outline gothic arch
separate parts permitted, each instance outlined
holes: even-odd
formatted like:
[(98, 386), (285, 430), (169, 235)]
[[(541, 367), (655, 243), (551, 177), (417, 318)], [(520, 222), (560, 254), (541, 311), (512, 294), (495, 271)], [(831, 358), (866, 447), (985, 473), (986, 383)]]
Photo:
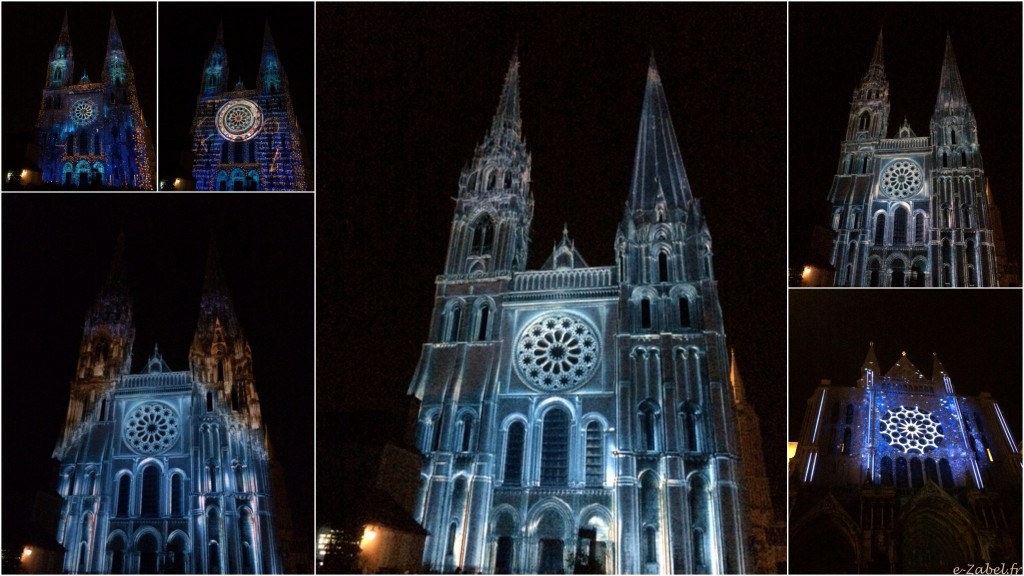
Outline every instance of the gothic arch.
[(105, 572), (111, 574), (125, 574), (128, 568), (128, 560), (127, 556), (129, 539), (126, 533), (120, 529), (115, 529), (108, 535), (105, 546)]
[(461, 324), (461, 318), (463, 310), (466, 306), (466, 302), (460, 298), (454, 298), (446, 304), (442, 314), (441, 328), (442, 328), (440, 341), (445, 342), (456, 342), (460, 340)]
[(657, 451), (663, 449), (663, 435), (661, 430), (663, 421), (663, 417), (660, 405), (649, 398), (641, 402), (637, 408), (637, 430), (640, 441), (640, 449), (646, 451)]
[(493, 299), (489, 297), (481, 297), (476, 299), (473, 306), (474, 326), (474, 339), (478, 341), (485, 341), (491, 339), (495, 322), (495, 313), (496, 307)]
[(165, 573), (182, 574), (187, 573), (190, 567), (189, 559), (192, 554), (192, 545), (191, 540), (185, 531), (177, 529), (168, 534), (165, 550)]
[(500, 484), (521, 485), (524, 477), (529, 429), (528, 420), (522, 415), (517, 413), (506, 417), (501, 426), (501, 439), (498, 478), (502, 479)]
[(932, 482), (927, 482), (905, 505), (896, 524), (901, 529), (894, 535), (899, 563), (904, 572), (934, 572), (939, 570), (947, 572), (954, 566), (964, 566), (983, 557), (980, 536), (971, 515), (952, 497)]
[(527, 530), (528, 552), (531, 558), (535, 559), (534, 569), (528, 571), (540, 574), (549, 573), (565, 573), (565, 552), (574, 541), (575, 525), (571, 508), (567, 503), (556, 497), (548, 497), (535, 504), (527, 515)]
[[(842, 573), (853, 574), (858, 572), (857, 568), (860, 564), (859, 527), (830, 492), (809, 511), (794, 522), (790, 529), (790, 573)], [(823, 555), (821, 550), (829, 550), (829, 554)]]
[(455, 451), (466, 452), (472, 451), (478, 440), (479, 433), (478, 416), (476, 410), (468, 407), (462, 407), (457, 411), (455, 422), (456, 427), (455, 434), (457, 441), (457, 445), (453, 447)]

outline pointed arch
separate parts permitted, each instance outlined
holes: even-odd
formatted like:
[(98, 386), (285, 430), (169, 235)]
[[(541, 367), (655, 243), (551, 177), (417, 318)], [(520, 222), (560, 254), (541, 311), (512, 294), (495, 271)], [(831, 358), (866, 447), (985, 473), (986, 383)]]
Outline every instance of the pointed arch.
[(507, 424), (505, 436), (503, 483), (512, 486), (522, 485), (524, 454), (526, 439), (526, 429), (525, 420), (517, 419)]
[[(484, 213), (478, 217), (471, 226), (472, 239), (471, 242), (471, 254), (478, 256), (490, 255), (494, 238), (494, 225), (489, 214)], [(492, 184), (488, 187), (493, 187), (493, 172), (490, 177)]]
[(558, 404), (547, 409), (542, 416), (542, 432), (540, 462), (540, 483), (544, 486), (566, 486), (569, 478), (570, 444), (570, 437), (571, 417), (567, 409)]

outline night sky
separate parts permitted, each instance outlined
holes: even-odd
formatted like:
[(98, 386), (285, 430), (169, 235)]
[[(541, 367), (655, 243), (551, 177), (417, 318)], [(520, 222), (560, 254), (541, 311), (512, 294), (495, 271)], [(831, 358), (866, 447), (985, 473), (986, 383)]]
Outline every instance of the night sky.
[(191, 175), (191, 164), (179, 169), (182, 153), (191, 151), (192, 141), (191, 128), (202, 78), (203, 67), (216, 38), (218, 24), (223, 18), (225, 47), (227, 52), (229, 73), (228, 86), (233, 89), (240, 76), (247, 88), (255, 88), (261, 59), (265, 22), (269, 21), (276, 49), (284, 71), (288, 78), (294, 109), (311, 151), (314, 143), (314, 72), (313, 2), (228, 2), (161, 2), (159, 9), (160, 43), (160, 116), (161, 136), (158, 146), (159, 179), (172, 179), (177, 175)]
[(4, 2), (1, 9), (4, 48), (2, 58), (4, 72), (2, 118), (2, 130), (5, 144), (2, 159), (4, 170), (20, 168), (25, 154), (25, 146), (35, 135), (34, 126), (40, 107), (50, 53), (59, 36), (65, 10), (68, 15), (69, 33), (74, 59), (73, 80), (76, 84), (84, 72), (88, 72), (91, 82), (101, 81), (108, 36), (110, 16), (113, 11), (125, 52), (134, 73), (139, 102), (152, 135), (156, 139), (156, 4), (152, 2), (91, 3), (87, 2)]
[(50, 457), (62, 430), (85, 317), (109, 271), (119, 230), (125, 233), (128, 283), (134, 300), (136, 335), (133, 352), (133, 371), (139, 371), (156, 344), (172, 370), (188, 370), (188, 352), (196, 326), (210, 234), (215, 237), (224, 274), (239, 322), (252, 348), (255, 384), (273, 447), (283, 467), (297, 529), (312, 534), (313, 452), (313, 198), (309, 194), (187, 197), (179, 195), (7, 194), (2, 195), (3, 270), (2, 431), (3, 546), (21, 550), (36, 491), (55, 491), (56, 472)]
[(443, 269), (458, 177), (489, 128), (514, 46), (518, 41), (523, 132), (533, 160), (531, 189), (536, 200), (528, 268), (538, 269), (561, 236), (564, 222), (585, 260), (594, 267), (614, 264), (613, 241), (628, 193), (649, 56), (655, 53), (691, 187), (702, 203), (714, 242), (714, 262), (729, 343), (736, 351), (747, 390), (762, 419), (768, 463), (781, 513), (785, 470), (785, 425), (778, 408), (785, 394), (785, 4), (623, 5), (318, 5), (318, 246), (318, 406), (321, 418), (344, 419), (344, 411), (404, 408), (404, 397), (429, 329), (435, 278)]
[(790, 210), (789, 247), (792, 267), (802, 265), (810, 253), (813, 226), (828, 224), (827, 196), (839, 163), (840, 144), (846, 133), (851, 96), (868, 67), (880, 28), (884, 29), (884, 62), (890, 97), (889, 137), (893, 136), (906, 117), (917, 136), (928, 136), (939, 85), (947, 30), (950, 35), (966, 95), (977, 120), (979, 146), (995, 203), (1001, 212), (1009, 258), (1021, 263), (1021, 197), (1022, 7), (1020, 3), (952, 3), (791, 3), (789, 37), (789, 154)]
[(1022, 361), (1021, 319), (1022, 315), (1021, 292), (1016, 289), (951, 290), (947, 289), (883, 289), (873, 290), (803, 289), (790, 291), (789, 356), (790, 375), (789, 400), (789, 439), (797, 440), (807, 401), (822, 379), (830, 379), (833, 386), (854, 386), (860, 375), (860, 368), (873, 340), (881, 371), (888, 372), (905, 350), (909, 360), (928, 378), (932, 377), (933, 352), (938, 354), (958, 395), (974, 395), (987, 390), (999, 404), (1017, 441), (1021, 441)]

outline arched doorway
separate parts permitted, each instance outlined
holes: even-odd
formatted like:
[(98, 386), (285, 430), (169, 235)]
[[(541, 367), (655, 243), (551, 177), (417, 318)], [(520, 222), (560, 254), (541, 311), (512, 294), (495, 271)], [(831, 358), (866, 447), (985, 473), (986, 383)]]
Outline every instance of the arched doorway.
[(535, 534), (537, 546), (536, 574), (566, 574), (566, 521), (557, 510), (550, 508), (541, 513), (536, 522)]

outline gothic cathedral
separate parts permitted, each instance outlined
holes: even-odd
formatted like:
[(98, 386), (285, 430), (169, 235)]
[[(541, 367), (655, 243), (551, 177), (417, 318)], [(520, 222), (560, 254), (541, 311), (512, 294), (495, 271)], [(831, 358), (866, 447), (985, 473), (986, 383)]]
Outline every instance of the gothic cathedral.
[(85, 70), (76, 83), (74, 77), (74, 61), (66, 12), (61, 30), (50, 55), (40, 109), (36, 123), (39, 154), (38, 162), (43, 183), (68, 188), (95, 189), (139, 189), (152, 190), (154, 186), (154, 149), (150, 131), (139, 105), (133, 71), (125, 52), (113, 13), (110, 20), (107, 48), (100, 82), (93, 82)]
[(461, 175), (445, 269), (437, 279), (432, 328), (408, 392), (419, 400), (416, 442), (424, 457), (415, 517), (428, 532), (423, 561), (429, 570), (498, 573), (740, 573), (760, 570), (755, 548), (764, 547), (762, 519), (772, 516), (756, 423), (730, 360), (712, 265), (712, 241), (699, 203), (690, 190), (659, 74), (652, 57), (648, 70), (631, 189), (614, 242), (615, 266), (589, 267), (566, 231), (540, 270), (525, 269), (534, 202), (530, 186), (531, 158), (524, 145), (519, 99), (519, 61), (513, 56), (490, 130)]
[(282, 565), (272, 516), (268, 441), (253, 380), (251, 350), (236, 318), (214, 247), (210, 249), (197, 326), (189, 354), (189, 370), (173, 371), (155, 348), (140, 374), (131, 373), (135, 329), (132, 302), (127, 286), (122, 235), (108, 278), (86, 319), (64, 430), (52, 456), (59, 461), (59, 492), (63, 500), (57, 536), (66, 551), (63, 568), (66, 573), (282, 573)]
[(192, 128), (194, 165), (192, 174), (196, 190), (272, 190), (307, 190), (311, 183), (307, 181), (307, 168), (310, 164), (301, 129), (295, 116), (287, 78), (278, 56), (268, 22), (265, 26), (260, 65), (254, 88), (246, 88), (240, 76), (233, 88), (229, 88), (228, 58), (223, 39), (223, 23), (218, 29), (216, 40), (206, 60)]
[(948, 34), (938, 93), (928, 136), (918, 136), (905, 119), (894, 136), (889, 137), (889, 86), (884, 72), (882, 35), (880, 31), (868, 70), (853, 93), (847, 130), (828, 201), (831, 205), (832, 250), (830, 259), (836, 286), (995, 286), (1013, 284), (1008, 274), (1000, 218), (985, 176), (974, 114), (966, 96)]
[(855, 386), (837, 386), (825, 379), (808, 400), (796, 454), (792, 459), (790, 498), (791, 570), (795, 573), (946, 573), (980, 562), (1020, 562), (1019, 539), (1021, 532), (1021, 453), (998, 403), (987, 391), (975, 396), (958, 395), (941, 361), (934, 355), (931, 378), (924, 376), (905, 354), (884, 374), (871, 343)]

